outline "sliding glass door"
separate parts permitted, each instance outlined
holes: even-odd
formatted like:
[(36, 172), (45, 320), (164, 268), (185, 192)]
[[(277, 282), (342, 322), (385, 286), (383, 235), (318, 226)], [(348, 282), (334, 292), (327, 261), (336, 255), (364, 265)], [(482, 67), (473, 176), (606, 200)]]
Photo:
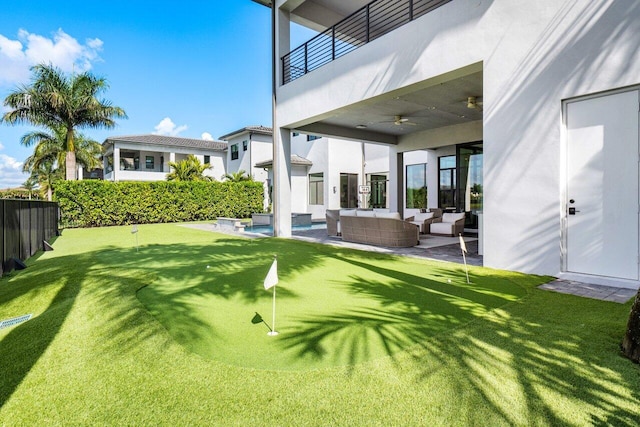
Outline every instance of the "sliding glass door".
[(464, 227), (475, 229), (478, 227), (478, 221), (477, 212), (482, 211), (483, 201), (483, 143), (475, 143), (460, 145), (457, 148), (457, 168), (458, 174), (457, 193), (457, 208), (458, 212), (466, 212), (468, 216)]

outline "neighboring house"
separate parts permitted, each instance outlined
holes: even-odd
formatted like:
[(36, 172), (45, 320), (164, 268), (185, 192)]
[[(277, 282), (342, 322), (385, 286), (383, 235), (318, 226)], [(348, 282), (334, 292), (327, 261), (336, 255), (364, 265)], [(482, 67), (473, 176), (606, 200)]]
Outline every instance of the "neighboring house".
[(167, 175), (171, 170), (168, 162), (177, 162), (186, 159), (188, 155), (194, 155), (203, 163), (208, 163), (213, 167), (203, 173), (219, 180), (226, 172), (226, 153), (227, 143), (219, 141), (214, 141), (148, 134), (142, 135), (118, 136), (107, 138), (102, 145), (104, 149), (103, 161), (104, 179), (112, 181), (156, 181), (165, 180)]
[(78, 179), (81, 180), (94, 179), (99, 180), (103, 180), (104, 178), (104, 173), (103, 169), (95, 169), (87, 170), (83, 168), (83, 167), (79, 165), (78, 168)]
[[(311, 213), (313, 219), (324, 219), (326, 209), (366, 207), (387, 208), (386, 189), (389, 166), (388, 147), (379, 145), (295, 133), (292, 137), (291, 156), (291, 191), (294, 196), (291, 199), (291, 211), (295, 213)], [(219, 138), (228, 141), (229, 147), (238, 146), (237, 156), (228, 157), (228, 169), (231, 173), (241, 170), (250, 171), (256, 181), (266, 182), (265, 208), (269, 207), (272, 194), (271, 190), (273, 154), (271, 129), (259, 126), (251, 126)], [(368, 186), (370, 191), (366, 194), (361, 191), (361, 185)], [(229, 156), (232, 154), (230, 147)]]
[(256, 181), (265, 182), (267, 179), (267, 172), (262, 168), (256, 167), (255, 164), (266, 160), (272, 158), (272, 129), (264, 126), (248, 126), (238, 130), (219, 137), (220, 140), (225, 141), (228, 145), (228, 150), (226, 158), (228, 173), (236, 173), (240, 171), (244, 171)]
[[(415, 0), (411, 1), (253, 0), (274, 8), (276, 127), (274, 131), (275, 153), (290, 153), (293, 132), (386, 144), (390, 151), (388, 201), (390, 209), (408, 215), (417, 210), (425, 193), (428, 207), (443, 207), (467, 213), (467, 228), (478, 228), (485, 266), (637, 288), (640, 283), (639, 208), (640, 204), (639, 151), (640, 55), (636, 52), (640, 42), (640, 1), (539, 0), (534, 2), (503, 0)], [(292, 199), (290, 158), (281, 154), (274, 159), (274, 204), (278, 236), (290, 236)], [(323, 33), (297, 49), (290, 50), (290, 21)], [(404, 153), (423, 151), (425, 163), (407, 164)]]

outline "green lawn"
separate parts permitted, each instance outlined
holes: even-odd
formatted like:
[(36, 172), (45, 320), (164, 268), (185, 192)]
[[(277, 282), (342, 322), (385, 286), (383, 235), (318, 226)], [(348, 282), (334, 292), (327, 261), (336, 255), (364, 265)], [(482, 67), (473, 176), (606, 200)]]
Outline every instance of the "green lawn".
[[(389, 256), (280, 239), (248, 240), (170, 225), (138, 226), (139, 252), (129, 226), (67, 231), (53, 243), (55, 250), (30, 259), (28, 268), (0, 280), (0, 320), (33, 312), (34, 319), (15, 327), (0, 330), (0, 425), (493, 425), (637, 425), (640, 420), (640, 367), (621, 357), (618, 349), (631, 306), (591, 300), (535, 289), (548, 278), (477, 268), (469, 269), (473, 284), (467, 285), (460, 265)], [(250, 323), (256, 310), (271, 324), (272, 293), (265, 290), (262, 283), (275, 254), (278, 258), (280, 282), (277, 287), (277, 337), (268, 337), (265, 325)]]

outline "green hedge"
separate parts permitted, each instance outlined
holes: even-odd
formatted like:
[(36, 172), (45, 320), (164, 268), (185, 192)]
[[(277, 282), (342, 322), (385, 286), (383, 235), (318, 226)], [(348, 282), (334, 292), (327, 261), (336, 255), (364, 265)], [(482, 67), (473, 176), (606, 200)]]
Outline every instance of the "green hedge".
[(220, 217), (248, 218), (252, 213), (263, 212), (263, 184), (259, 182), (195, 182), (116, 182), (92, 180), (82, 181), (62, 181), (56, 186), (54, 198), (58, 201), (61, 211), (62, 226), (88, 227), (135, 224), (208, 220)]
[(38, 190), (34, 190), (30, 191), (21, 189), (10, 189), (6, 190), (0, 190), (0, 199), (14, 199), (35, 200), (43, 200)]

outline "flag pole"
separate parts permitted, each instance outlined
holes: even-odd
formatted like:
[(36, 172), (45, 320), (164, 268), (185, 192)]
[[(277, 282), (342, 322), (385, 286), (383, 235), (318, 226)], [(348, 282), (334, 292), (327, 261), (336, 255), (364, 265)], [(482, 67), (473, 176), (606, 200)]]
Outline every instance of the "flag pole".
[(277, 267), (277, 256), (274, 256), (274, 260), (270, 269), (265, 279), (264, 284), (265, 289), (273, 288), (272, 316), (272, 321), (273, 329), (267, 335), (272, 336), (278, 335), (275, 325), (276, 311), (276, 287), (278, 282)]
[(276, 289), (277, 285), (273, 285), (273, 291), (272, 316), (272, 322), (273, 328), (268, 334), (268, 335), (273, 336), (278, 335), (278, 332), (276, 330), (275, 322), (276, 318)]
[(466, 255), (467, 249), (463, 237), (461, 233), (459, 233), (460, 245), (463, 257), (464, 265), (465, 265), (465, 269), (467, 284), (470, 284), (468, 272), (468, 269), (466, 261)]

